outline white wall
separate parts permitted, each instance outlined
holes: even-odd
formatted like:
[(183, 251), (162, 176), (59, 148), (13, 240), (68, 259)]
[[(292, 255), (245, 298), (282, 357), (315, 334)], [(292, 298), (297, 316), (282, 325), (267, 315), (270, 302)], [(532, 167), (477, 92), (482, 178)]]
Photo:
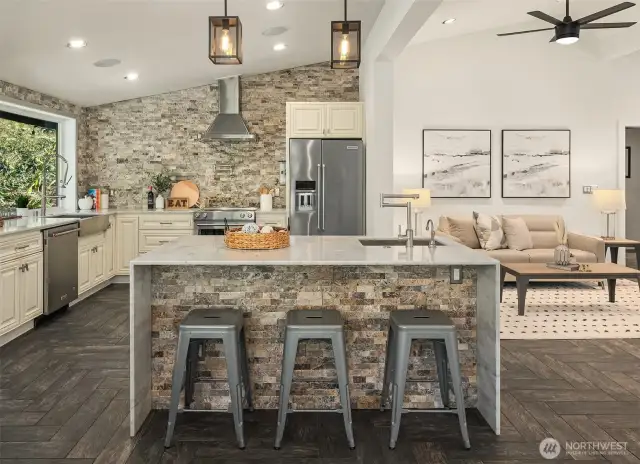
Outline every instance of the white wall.
[[(608, 62), (596, 60), (576, 46), (568, 47), (549, 43), (544, 34), (500, 39), (487, 33), (416, 45), (407, 48), (395, 63), (394, 142), (394, 188), (396, 193), (405, 187), (421, 187), (422, 128), (492, 129), (492, 199), (436, 199), (425, 215), (435, 220), (442, 214), (470, 215), (473, 210), (494, 213), (544, 213), (563, 214), (571, 230), (596, 234), (600, 232), (600, 214), (591, 207), (591, 196), (582, 194), (582, 186), (594, 184), (604, 188), (624, 187), (623, 140), (618, 141), (620, 120), (640, 120), (640, 101), (639, 68), (629, 59)], [(572, 147), (571, 170), (572, 190), (570, 199), (501, 199), (501, 129), (565, 128), (572, 130)], [(396, 223), (405, 223), (400, 211), (396, 216)], [(619, 228), (624, 228), (624, 218), (621, 214)]]
[(626, 218), (626, 237), (635, 240), (640, 240), (640, 204), (637, 200), (640, 196), (640, 128), (626, 128), (626, 145), (631, 147), (631, 178), (625, 179), (626, 185), (626, 200), (627, 205)]

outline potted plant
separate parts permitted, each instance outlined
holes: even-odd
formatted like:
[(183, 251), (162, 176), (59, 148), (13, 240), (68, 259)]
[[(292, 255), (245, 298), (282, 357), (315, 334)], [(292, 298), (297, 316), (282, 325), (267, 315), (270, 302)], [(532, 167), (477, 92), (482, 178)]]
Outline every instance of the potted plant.
[(25, 218), (29, 216), (29, 212), (28, 208), (30, 197), (24, 194), (21, 194), (16, 197), (15, 203), (16, 207), (16, 214)]
[(158, 194), (155, 201), (155, 205), (156, 209), (164, 209), (164, 199), (163, 195), (167, 195), (168, 190), (171, 188), (172, 182), (170, 177), (164, 169), (162, 172), (155, 174), (151, 176), (151, 184), (154, 188)]

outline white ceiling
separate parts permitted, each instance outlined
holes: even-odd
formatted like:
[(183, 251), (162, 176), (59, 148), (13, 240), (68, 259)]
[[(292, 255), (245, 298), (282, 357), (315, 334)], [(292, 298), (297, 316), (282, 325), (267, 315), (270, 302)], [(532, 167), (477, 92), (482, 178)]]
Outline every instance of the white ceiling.
[[(223, 0), (0, 0), (0, 79), (64, 99), (85, 106), (95, 105), (208, 84), (221, 77), (239, 74), (255, 74), (329, 60), (330, 49), (330, 21), (343, 19), (343, 0), (284, 0), (285, 7), (275, 11), (265, 9), (266, 0), (228, 0), (229, 15), (239, 15), (243, 24), (244, 64), (240, 66), (215, 66), (208, 60), (208, 16), (223, 15)], [(365, 38), (380, 10), (384, 0), (349, 0), (349, 19), (362, 20)], [(113, 68), (98, 68), (93, 66), (94, 61), (115, 57), (123, 63)], [(278, 37), (266, 37), (261, 34), (266, 28), (285, 25), (289, 30)], [(84, 38), (89, 44), (85, 49), (73, 50), (66, 47), (68, 40), (74, 37)], [(134, 82), (125, 80), (124, 76), (131, 71), (139, 72), (140, 79)], [(285, 42), (289, 48), (282, 52), (272, 51), (273, 44)]]
[[(552, 25), (527, 15), (528, 11), (540, 10), (562, 20), (565, 14), (565, 1), (551, 0), (444, 0), (442, 4), (428, 20), (411, 42), (415, 44), (445, 39), (468, 34), (489, 34), (493, 36), (498, 33), (544, 28)], [(601, 30), (582, 30), (580, 43), (576, 46), (604, 59), (620, 57), (634, 52), (640, 49), (640, 24), (627, 29)], [(624, 0), (570, 0), (570, 14), (574, 20), (617, 4)], [(611, 22), (640, 21), (640, 4), (624, 11), (612, 15), (596, 22)], [(508, 40), (516, 44), (520, 40), (530, 41), (532, 36), (540, 40), (541, 46), (562, 46), (549, 43), (554, 31), (544, 31), (528, 35), (497, 38), (497, 40)], [(456, 22), (447, 26), (441, 23), (448, 18), (456, 18)]]

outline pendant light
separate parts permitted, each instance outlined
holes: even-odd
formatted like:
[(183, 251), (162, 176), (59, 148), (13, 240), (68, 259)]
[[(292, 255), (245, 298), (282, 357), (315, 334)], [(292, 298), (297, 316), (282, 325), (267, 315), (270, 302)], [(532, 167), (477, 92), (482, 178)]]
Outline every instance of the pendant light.
[(238, 16), (227, 16), (227, 0), (224, 0), (224, 16), (213, 16), (209, 17), (209, 57), (213, 64), (220, 64), (233, 65), (242, 64), (242, 25)]
[(345, 16), (344, 21), (331, 21), (331, 68), (338, 69), (353, 69), (359, 67), (361, 60), (361, 21), (347, 21), (347, 0), (344, 0), (344, 10)]

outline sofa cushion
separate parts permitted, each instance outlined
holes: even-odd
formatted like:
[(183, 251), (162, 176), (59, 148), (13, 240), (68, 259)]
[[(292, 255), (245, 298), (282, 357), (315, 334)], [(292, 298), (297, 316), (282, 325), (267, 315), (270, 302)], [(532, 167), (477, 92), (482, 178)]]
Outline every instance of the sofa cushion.
[(533, 248), (533, 243), (531, 235), (524, 219), (518, 217), (514, 218), (508, 217), (503, 217), (503, 227), (507, 242), (509, 248), (515, 250), (525, 250)]
[(506, 215), (502, 218), (512, 218), (519, 217), (524, 220), (529, 230), (533, 243), (532, 248), (539, 249), (553, 249), (559, 245), (567, 243), (567, 235), (564, 220), (561, 216), (553, 215)]
[(502, 228), (501, 219), (497, 216), (493, 216), (481, 213), (473, 212), (474, 222), (474, 228), (481, 247), (486, 250), (495, 250), (507, 247), (505, 234)]
[(529, 257), (531, 263), (554, 263), (554, 249), (529, 249), (524, 251)]
[(509, 249), (499, 249), (497, 250), (485, 251), (490, 257), (498, 260), (502, 263), (530, 263), (529, 256), (526, 251), (520, 251)]
[(473, 249), (480, 249), (480, 244), (474, 228), (474, 222), (473, 218), (449, 217), (444, 216), (440, 218), (439, 229), (455, 238), (464, 245)]
[(598, 262), (596, 254), (586, 251), (574, 249), (570, 249), (571, 253), (573, 257), (577, 263), (594, 263)]

